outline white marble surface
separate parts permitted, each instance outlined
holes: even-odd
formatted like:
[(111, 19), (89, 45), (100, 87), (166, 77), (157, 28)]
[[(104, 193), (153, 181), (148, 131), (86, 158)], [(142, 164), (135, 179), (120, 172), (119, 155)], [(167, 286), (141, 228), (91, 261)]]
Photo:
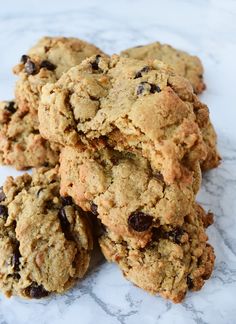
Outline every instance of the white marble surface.
[[(188, 294), (183, 304), (175, 305), (158, 297), (151, 296), (124, 280), (116, 266), (104, 262), (102, 258), (97, 259), (86, 279), (65, 295), (41, 301), (26, 301), (15, 298), (7, 299), (0, 294), (0, 324), (41, 323), (57, 324), (61, 323), (98, 324), (134, 324), (175, 323), (188, 324), (197, 323), (201, 324), (210, 323), (236, 323), (236, 179), (236, 87), (235, 83), (236, 69), (235, 59), (236, 55), (236, 0), (207, 0), (176, 0), (164, 1), (146, 0), (120, 1), (90, 0), (85, 1), (57, 0), (10, 0), (1, 2), (0, 12), (0, 99), (10, 99), (13, 95), (14, 77), (11, 72), (12, 67), (20, 57), (41, 35), (59, 35), (76, 36), (95, 43), (108, 53), (118, 52), (127, 47), (157, 40), (169, 43), (200, 56), (204, 64), (207, 89), (201, 99), (208, 104), (211, 111), (211, 115), (219, 135), (219, 148), (223, 157), (222, 165), (218, 169), (205, 174), (202, 189), (197, 199), (207, 208), (215, 212), (215, 224), (208, 230), (210, 241), (214, 246), (216, 254), (216, 266), (212, 277), (200, 292)], [(7, 175), (18, 173), (12, 169), (1, 167), (0, 172), (0, 183), (2, 183)]]

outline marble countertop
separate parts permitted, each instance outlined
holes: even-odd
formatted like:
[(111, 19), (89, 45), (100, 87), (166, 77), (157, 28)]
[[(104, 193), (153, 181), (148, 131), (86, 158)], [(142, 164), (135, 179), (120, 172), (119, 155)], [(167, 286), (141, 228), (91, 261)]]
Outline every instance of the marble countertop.
[[(161, 1), (149, 0), (112, 1), (101, 0), (97, 1), (55, 0), (47, 1), (41, 0), (9, 0), (0, 5), (0, 100), (12, 98), (15, 79), (11, 72), (12, 67), (23, 53), (42, 35), (56, 35), (75, 36), (93, 42), (108, 53), (118, 52), (128, 47), (157, 40), (168, 43), (197, 55), (202, 59), (205, 69), (205, 78), (208, 88), (200, 98), (209, 106), (219, 139), (219, 147), (223, 160), (219, 168), (204, 175), (203, 184), (198, 199), (206, 209), (212, 210), (215, 214), (215, 222), (208, 231), (210, 241), (215, 248), (216, 262), (214, 273), (201, 291), (196, 293), (189, 293), (182, 304), (175, 305), (158, 297), (151, 296), (126, 281), (116, 266), (105, 262), (101, 257), (97, 256), (87, 277), (72, 290), (61, 296), (39, 301), (27, 301), (16, 298), (7, 299), (0, 293), (0, 324), (43, 323), (58, 324), (62, 323), (97, 324), (136, 324), (173, 323), (177, 324), (236, 323), (236, 148), (236, 89), (235, 85), (236, 67), (235, 61), (236, 53), (236, 1), (232, 0), (178, 0)], [(0, 167), (0, 184), (9, 175), (16, 175), (17, 171), (6, 167)]]

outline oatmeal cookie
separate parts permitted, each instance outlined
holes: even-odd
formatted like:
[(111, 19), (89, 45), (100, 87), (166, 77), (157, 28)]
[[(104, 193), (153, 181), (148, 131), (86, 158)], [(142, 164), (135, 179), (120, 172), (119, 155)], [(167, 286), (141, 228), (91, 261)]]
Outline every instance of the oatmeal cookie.
[(90, 257), (90, 251), (92, 247), (92, 239), (88, 222), (85, 213), (74, 204), (70, 198), (62, 198), (59, 193), (58, 167), (53, 169), (41, 168), (34, 172), (32, 176), (25, 174), (14, 179), (9, 176), (0, 192), (0, 289), (9, 297), (13, 295), (29, 298), (41, 298), (47, 296), (51, 293), (62, 293), (76, 283), (78, 279), (82, 278), (88, 268)]
[(39, 127), (37, 111), (38, 111), (39, 99), (43, 85), (49, 82), (54, 82), (65, 72), (73, 66), (78, 64), (86, 58), (94, 54), (101, 53), (99, 49), (94, 46), (76, 38), (54, 37), (44, 37), (21, 58), (21, 63), (14, 68), (14, 72), (20, 77), (16, 84), (15, 95), (16, 104), (13, 102), (0, 104), (1, 115), (0, 126), (1, 130), (0, 139), (0, 149), (1, 161), (3, 164), (12, 165), (19, 169), (25, 169), (31, 167), (38, 167), (48, 165), (55, 166), (58, 161), (59, 146), (48, 142), (41, 137), (39, 133)]
[(127, 49), (121, 52), (121, 56), (133, 58), (146, 61), (151, 60), (157, 59), (169, 65), (174, 69), (176, 73), (189, 80), (194, 90), (194, 92), (198, 94), (202, 92), (206, 87), (203, 80), (203, 68), (202, 64), (200, 60), (197, 56), (193, 56), (183, 51), (176, 49), (171, 46), (166, 44), (162, 44), (158, 42), (154, 42), (143, 46), (139, 46)]
[(100, 245), (107, 260), (118, 264), (125, 277), (139, 287), (153, 294), (158, 294), (177, 303), (181, 302), (185, 296), (188, 290), (196, 291), (201, 289), (205, 282), (210, 276), (213, 270), (215, 257), (213, 248), (207, 242), (207, 236), (204, 229), (204, 224), (208, 224), (212, 222), (212, 214), (206, 214), (200, 206), (194, 205), (191, 211), (185, 218), (183, 225), (180, 227), (174, 227), (170, 225), (165, 225), (153, 229), (153, 239), (150, 244), (143, 248), (134, 248), (124, 241), (119, 238), (112, 232), (105, 233), (100, 239)]
[(49, 82), (54, 82), (59, 79), (61, 75), (72, 67), (81, 63), (84, 59), (96, 54), (100, 54), (103, 52), (93, 45), (77, 38), (55, 37), (44, 37), (38, 41), (36, 45), (31, 48), (26, 55), (22, 55), (20, 64), (16, 65), (12, 71), (20, 77), (16, 84), (15, 97), (20, 110), (29, 111), (32, 113), (37, 114), (39, 99), (42, 87)]
[(133, 153), (121, 152), (106, 148), (94, 149), (95, 150), (69, 147), (62, 148), (60, 159), (61, 191), (61, 196), (71, 196), (74, 200), (83, 210), (92, 212), (99, 217), (103, 225), (118, 236), (129, 242), (133, 246), (140, 246), (144, 247), (152, 238), (153, 228), (166, 224), (171, 224), (174, 226), (181, 226), (184, 221), (184, 217), (190, 212), (191, 206), (195, 199), (195, 190), (199, 190), (201, 175), (200, 167), (193, 169), (191, 180), (187, 183), (179, 181), (167, 186), (162, 175), (151, 168), (150, 163), (143, 157), (134, 155)]
[(50, 144), (47, 140), (43, 139), (39, 132), (37, 125), (36, 127), (37, 122), (29, 112), (23, 112), (19, 110), (14, 101), (5, 101), (0, 103), (0, 160), (1, 164), (14, 166), (16, 169), (21, 170), (33, 167), (39, 167), (45, 165), (53, 166), (58, 162), (59, 154), (59, 145)]
[[(204, 171), (217, 167), (219, 165), (221, 158), (218, 151), (217, 146), (217, 136), (213, 125), (210, 119), (209, 111), (206, 105), (196, 100), (194, 104), (194, 113), (196, 117), (196, 121), (200, 129), (202, 136), (206, 149), (206, 155), (205, 159), (201, 161), (201, 169)], [(178, 77), (171, 80), (171, 85), (174, 91), (178, 93), (181, 99), (185, 100), (185, 93), (184, 84), (180, 81)]]
[(109, 58), (98, 55), (85, 60), (78, 66), (71, 69), (66, 73), (54, 84), (48, 84), (43, 88), (39, 110), (40, 131), (42, 135), (50, 141), (59, 143), (65, 146), (74, 146), (80, 143), (92, 145), (99, 140), (106, 141), (106, 145), (118, 150), (134, 152), (145, 157), (150, 161), (153, 168), (162, 173), (166, 183), (171, 184), (177, 179), (187, 183), (191, 177), (190, 165), (205, 159), (207, 154), (206, 147), (199, 127), (206, 127), (209, 121), (208, 110), (193, 93), (190, 83), (185, 79), (177, 75), (168, 67), (160, 61), (154, 61), (146, 65), (141, 61), (115, 55)]

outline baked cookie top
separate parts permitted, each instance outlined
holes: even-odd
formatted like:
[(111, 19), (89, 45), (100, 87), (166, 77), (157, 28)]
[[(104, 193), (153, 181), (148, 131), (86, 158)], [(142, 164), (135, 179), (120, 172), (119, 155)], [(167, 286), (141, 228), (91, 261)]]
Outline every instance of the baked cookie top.
[(202, 92), (206, 87), (203, 80), (203, 68), (202, 64), (200, 60), (197, 56), (193, 56), (183, 51), (176, 49), (171, 46), (166, 44), (162, 44), (158, 42), (154, 42), (143, 46), (139, 46), (127, 49), (121, 52), (121, 56), (133, 58), (146, 61), (151, 60), (157, 59), (169, 65), (174, 69), (176, 73), (189, 80), (194, 90), (194, 92), (198, 94)]
[(107, 260), (117, 263), (122, 271), (125, 277), (139, 287), (153, 294), (159, 294), (164, 297), (169, 299), (176, 303), (181, 302), (185, 296), (188, 290), (198, 291), (210, 276), (213, 270), (215, 257), (213, 248), (207, 242), (207, 236), (204, 230), (204, 225), (208, 225), (212, 223), (212, 214), (206, 214), (202, 208), (198, 205), (194, 205), (190, 213), (185, 217), (185, 221), (181, 227), (176, 227), (164, 225), (154, 229), (153, 239), (151, 243), (144, 248), (134, 248), (125, 241), (120, 239), (111, 231), (104, 234), (100, 239), (100, 245)]
[(38, 102), (42, 86), (49, 82), (55, 82), (65, 72), (73, 66), (77, 65), (87, 58), (95, 54), (100, 54), (103, 52), (93, 45), (77, 38), (55, 37), (44, 37), (37, 42), (37, 44), (30, 49), (27, 54), (22, 55), (20, 64), (16, 65), (12, 71), (20, 77), (16, 84), (15, 94), (16, 102), (21, 110), (29, 110), (32, 112), (36, 113), (38, 108)]
[(141, 61), (115, 55), (109, 58), (98, 55), (86, 60), (66, 73), (54, 84), (48, 84), (43, 88), (39, 110), (40, 131), (43, 136), (53, 142), (73, 146), (80, 142), (92, 144), (99, 139), (105, 140), (107, 144), (120, 151), (127, 150), (141, 154), (149, 160), (154, 168), (161, 173), (167, 183), (171, 183), (177, 179), (188, 181), (188, 165), (197, 161), (203, 160), (206, 156), (206, 146), (203, 141), (199, 126), (205, 127), (209, 121), (208, 110), (193, 93), (190, 83), (185, 79), (177, 75), (168, 67), (160, 61), (154, 61), (147, 64)]
[(94, 149), (81, 149), (70, 147), (66, 147), (62, 149), (60, 157), (61, 196), (71, 196), (78, 205), (85, 211), (91, 211), (100, 218), (101, 222), (110, 230), (133, 246), (145, 246), (152, 238), (153, 228), (158, 227), (164, 224), (171, 224), (174, 226), (180, 226), (184, 223), (184, 218), (190, 211), (191, 206), (195, 199), (195, 194), (194, 190), (198, 191), (200, 185), (201, 173), (200, 168), (194, 168), (190, 183), (176, 182), (168, 186), (165, 182), (162, 175), (151, 168), (150, 163), (144, 158), (128, 152), (121, 152), (106, 148)]
[(28, 298), (39, 298), (44, 297), (54, 292), (61, 293), (71, 287), (78, 279), (83, 277), (88, 267), (90, 259), (90, 251), (92, 247), (92, 240), (89, 226), (84, 213), (73, 204), (71, 199), (61, 197), (59, 193), (59, 186), (58, 169), (40, 168), (31, 175), (25, 174), (14, 179), (9, 176), (0, 192), (0, 288), (7, 296), (16, 295)]
[(59, 149), (58, 145), (51, 144), (40, 135), (38, 128), (38, 120), (28, 112), (20, 111), (14, 101), (4, 101), (0, 103), (0, 160), (1, 164), (11, 165), (19, 170), (46, 165), (54, 166), (58, 161), (59, 155), (58, 151)]

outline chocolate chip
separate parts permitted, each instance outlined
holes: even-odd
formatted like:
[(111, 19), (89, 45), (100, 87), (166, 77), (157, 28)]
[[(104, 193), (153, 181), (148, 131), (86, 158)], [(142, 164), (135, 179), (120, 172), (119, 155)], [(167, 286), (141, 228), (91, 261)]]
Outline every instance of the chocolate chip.
[(91, 212), (96, 216), (98, 216), (99, 215), (97, 210), (98, 206), (94, 203), (92, 201), (91, 206)]
[(179, 244), (181, 243), (181, 239), (185, 232), (184, 231), (182, 228), (176, 228), (168, 232), (167, 231), (162, 229), (159, 226), (158, 228), (154, 227), (153, 226), (152, 231), (153, 235), (152, 236), (153, 241), (157, 241), (160, 239), (169, 239), (175, 242), (175, 243)]
[(142, 74), (148, 72), (149, 70), (149, 66), (144, 66), (143, 68), (136, 73), (134, 79), (142, 77)]
[(54, 71), (56, 69), (56, 65), (55, 65), (49, 61), (47, 60), (43, 60), (40, 65), (40, 68), (46, 68), (47, 70)]
[(159, 172), (155, 172), (154, 174), (153, 172), (153, 177), (158, 180), (164, 182), (164, 178), (162, 174)]
[(95, 70), (99, 70), (99, 66), (98, 66), (101, 55), (96, 55), (95, 60), (96, 61), (91, 62), (92, 69)]
[[(160, 92), (161, 90), (159, 86), (154, 84), (151, 84), (147, 82), (141, 82), (138, 86), (137, 91), (137, 95), (139, 95), (143, 93), (146, 88), (147, 92), (149, 90), (150, 93), (154, 94), (156, 92)], [(148, 85), (149, 87), (146, 86)]]
[(89, 95), (90, 100), (94, 101), (98, 101), (99, 98), (91, 95)]
[(181, 228), (177, 228), (169, 232), (167, 232), (167, 236), (172, 239), (175, 243), (179, 244), (181, 243), (181, 239), (184, 233), (185, 233), (183, 229)]
[(6, 197), (4, 191), (3, 190), (3, 186), (1, 186), (0, 189), (0, 201), (1, 203), (4, 199), (5, 200)]
[(38, 283), (32, 283), (30, 286), (25, 289), (25, 292), (28, 297), (33, 298), (39, 299), (45, 297), (49, 295), (49, 292), (45, 290), (45, 288), (41, 285), (36, 284)]
[(120, 160), (118, 156), (112, 156), (111, 159), (110, 159), (113, 165), (118, 165), (118, 164)]
[(0, 217), (4, 219), (5, 221), (7, 219), (8, 215), (8, 210), (6, 206), (2, 205), (0, 205)]
[(152, 240), (155, 241), (159, 241), (157, 240), (161, 239), (165, 238), (165, 235), (163, 231), (160, 227), (153, 227), (152, 230)]
[(128, 223), (131, 228), (138, 232), (142, 232), (148, 230), (149, 228), (152, 224), (153, 217), (145, 213), (138, 211), (136, 211), (131, 214), (128, 219)]
[(12, 277), (14, 278), (12, 279), (19, 280), (21, 277), (19, 273), (13, 273)]
[(27, 55), (22, 55), (21, 57), (21, 61), (20, 59), (21, 63), (25, 64), (29, 58), (29, 56)]
[(141, 82), (138, 86), (137, 91), (137, 95), (138, 95), (142, 94), (145, 89), (145, 84), (148, 82)]
[(38, 135), (39, 133), (39, 131), (35, 129), (34, 130), (33, 129), (31, 133), (35, 135)]
[(14, 269), (15, 272), (17, 272), (21, 269), (19, 267), (20, 265), (20, 259), (21, 255), (19, 251), (19, 247), (16, 247), (14, 253), (12, 257), (12, 265)]
[(61, 197), (61, 201), (63, 205), (64, 206), (68, 205), (72, 205), (73, 203), (72, 198), (69, 196), (65, 197)]
[(191, 276), (187, 276), (187, 285), (189, 289), (193, 289), (194, 287), (193, 280), (189, 277)]
[(66, 239), (69, 240), (73, 240), (73, 237), (70, 231), (70, 224), (67, 218), (65, 209), (63, 206), (59, 211), (58, 216), (60, 221), (61, 227), (62, 230), (64, 234)]
[(159, 86), (154, 84), (150, 84), (151, 88), (150, 89), (150, 93), (152, 93), (152, 94), (156, 92), (159, 92), (157, 93), (161, 92), (161, 90)]
[(69, 221), (68, 221), (64, 207), (63, 207), (61, 208), (60, 208), (58, 216), (59, 216), (60, 222), (63, 229), (67, 229), (70, 225)]
[(36, 64), (32, 61), (28, 59), (26, 63), (25, 64), (25, 72), (29, 75), (33, 75), (37, 73), (37, 71)]
[(4, 109), (13, 114), (14, 113), (16, 112), (15, 103), (14, 101), (9, 101), (9, 103), (8, 101), (4, 107)]

